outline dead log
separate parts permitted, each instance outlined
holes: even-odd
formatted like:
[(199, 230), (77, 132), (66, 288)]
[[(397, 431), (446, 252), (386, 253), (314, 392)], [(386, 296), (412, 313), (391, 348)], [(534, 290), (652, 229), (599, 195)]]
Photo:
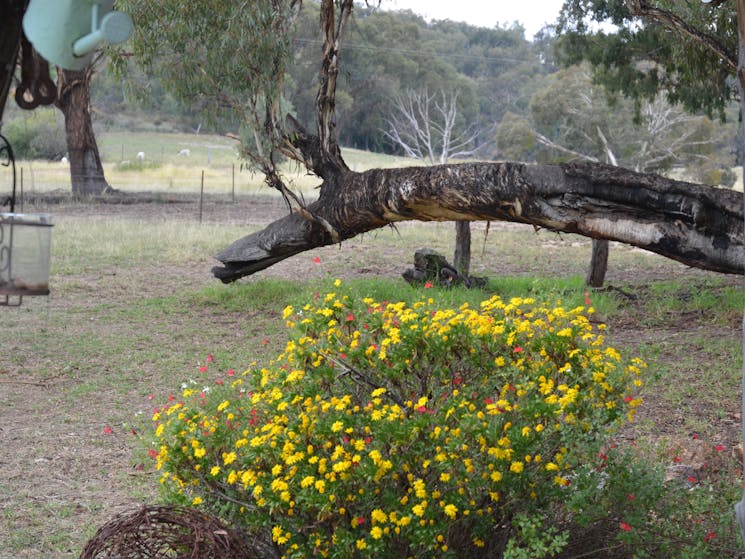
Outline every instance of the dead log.
[[(551, 230), (578, 234), (593, 238), (618, 241), (648, 250), (691, 266), (726, 273), (745, 274), (745, 253), (743, 241), (743, 193), (678, 181), (652, 174), (636, 173), (622, 168), (592, 163), (557, 165), (532, 165), (505, 161), (501, 163), (474, 163), (392, 169), (376, 169), (360, 173), (345, 171), (325, 179), (318, 200), (308, 205), (306, 217), (293, 213), (272, 223), (263, 230), (237, 240), (216, 256), (223, 266), (213, 268), (214, 275), (226, 283), (254, 273), (301, 252), (334, 243), (334, 236), (341, 240), (399, 221), (486, 221), (500, 220), (524, 223)], [(317, 220), (308, 219), (307, 214), (317, 216)]]

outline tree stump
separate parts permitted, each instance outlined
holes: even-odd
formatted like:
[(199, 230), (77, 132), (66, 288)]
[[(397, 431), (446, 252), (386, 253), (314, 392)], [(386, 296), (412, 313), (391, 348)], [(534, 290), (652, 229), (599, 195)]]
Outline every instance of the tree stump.
[(405, 270), (402, 275), (405, 280), (412, 285), (424, 284), (428, 282), (448, 287), (455, 285), (462, 285), (468, 288), (477, 287), (485, 287), (487, 283), (487, 278), (470, 276), (466, 274), (461, 274), (455, 267), (450, 264), (444, 256), (434, 250), (425, 248), (416, 251), (414, 257), (414, 268)]

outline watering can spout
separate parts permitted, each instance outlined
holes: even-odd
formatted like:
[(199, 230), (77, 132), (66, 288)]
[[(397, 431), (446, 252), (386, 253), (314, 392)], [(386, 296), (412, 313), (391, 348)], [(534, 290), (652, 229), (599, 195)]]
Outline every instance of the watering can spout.
[(131, 35), (133, 28), (132, 19), (125, 13), (112, 11), (113, 0), (31, 0), (23, 19), (23, 28), (27, 37), (39, 54), (51, 63), (66, 69), (80, 70), (90, 63), (94, 51), (105, 44), (116, 44), (126, 41)]

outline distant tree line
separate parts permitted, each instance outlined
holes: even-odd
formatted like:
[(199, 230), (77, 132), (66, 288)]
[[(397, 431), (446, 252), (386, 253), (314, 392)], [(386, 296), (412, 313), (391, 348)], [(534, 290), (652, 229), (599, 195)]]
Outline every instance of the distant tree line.
[[(460, 150), (475, 158), (520, 160), (545, 163), (575, 160), (608, 161), (611, 153), (621, 165), (643, 171), (665, 172), (676, 165), (694, 170), (689, 178), (711, 184), (731, 184), (735, 178), (729, 170), (736, 162), (737, 107), (733, 105), (718, 105), (715, 112), (725, 123), (702, 116), (690, 117), (671, 107), (663, 96), (645, 104), (627, 100), (594, 81), (589, 70), (564, 54), (564, 68), (557, 62), (556, 49), (559, 40), (549, 27), (529, 41), (520, 25), (488, 29), (450, 21), (427, 21), (410, 11), (392, 12), (360, 6), (351, 18), (336, 93), (337, 134), (341, 145), (381, 153), (410, 155), (390, 128), (403, 95), (455, 99), (453, 131), (462, 135), (468, 129), (469, 144)], [(197, 96), (181, 101), (154, 75), (149, 75), (125, 58), (117, 59), (118, 73), (104, 67), (95, 74), (92, 85), (93, 118), (97, 128), (161, 131), (239, 133), (240, 124), (234, 111), (207, 110), (212, 100)], [(318, 59), (323, 40), (318, 33), (319, 4), (307, 1), (298, 15), (293, 40), (293, 58), (283, 89), (288, 109), (304, 127), (312, 128), (318, 85)], [(18, 130), (19, 156), (60, 158), (64, 145), (62, 139), (50, 133), (54, 118), (23, 115), (11, 109), (6, 117), (6, 130)]]

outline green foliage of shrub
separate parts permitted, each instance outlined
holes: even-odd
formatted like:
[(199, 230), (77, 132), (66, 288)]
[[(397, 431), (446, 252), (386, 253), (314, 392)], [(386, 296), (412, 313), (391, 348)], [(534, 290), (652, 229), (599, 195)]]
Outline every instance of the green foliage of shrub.
[(381, 302), (347, 293), (337, 281), (337, 291), (319, 296), (301, 308), (286, 307), (283, 317), (294, 332), (283, 353), (265, 367), (254, 365), (240, 376), (229, 370), (223, 383), (217, 387), (186, 386), (182, 399), (155, 413), (157, 444), (152, 451), (171, 499), (211, 508), (233, 523), (269, 534), (285, 557), (480, 557), (501, 555), (513, 533), (512, 557), (521, 557), (531, 549), (553, 554), (566, 544), (565, 533), (537, 530), (535, 523), (557, 504), (568, 501), (586, 464), (595, 464), (610, 431), (634, 413), (643, 365), (637, 358), (624, 363), (618, 352), (604, 344), (601, 326), (593, 326), (582, 308), (545, 307), (530, 299), (492, 297), (476, 307), (443, 308), (431, 296), (410, 304)]
[(56, 111), (51, 109), (38, 109), (8, 121), (3, 127), (3, 133), (8, 139), (13, 149), (15, 157), (19, 159), (30, 160), (36, 159), (59, 160), (67, 151), (67, 147), (63, 124), (57, 116)]

